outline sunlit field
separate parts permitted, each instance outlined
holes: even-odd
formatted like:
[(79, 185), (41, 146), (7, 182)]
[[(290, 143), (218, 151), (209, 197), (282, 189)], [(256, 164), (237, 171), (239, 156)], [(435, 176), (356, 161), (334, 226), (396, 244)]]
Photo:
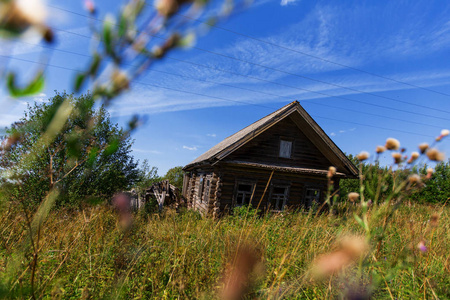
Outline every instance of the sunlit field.
[[(244, 209), (222, 219), (203, 218), (191, 211), (176, 212), (168, 209), (164, 214), (134, 214), (131, 227), (123, 229), (115, 212), (104, 206), (69, 212), (64, 210), (52, 213), (42, 227), (36, 245), (40, 250), (35, 266), (19, 256), (30, 258), (29, 238), (25, 232), (26, 222), (22, 214), (16, 214), (14, 210), (2, 212), (0, 268), (2, 295), (21, 297), (34, 289), (36, 297), (63, 299), (116, 298), (207, 299), (219, 297), (226, 293), (232, 298), (244, 292), (248, 298), (295, 299), (308, 299), (344, 297), (352, 299), (365, 299), (370, 293), (378, 299), (450, 298), (450, 262), (449, 255), (450, 241), (448, 234), (450, 228), (449, 209), (442, 206), (404, 205), (395, 211), (384, 235), (370, 239), (364, 249), (353, 249), (362, 252), (361, 257), (347, 263), (336, 261), (334, 255), (343, 249), (363, 246), (338, 244), (339, 237), (361, 235), (363, 231), (352, 215), (360, 209), (354, 204), (344, 208), (347, 212), (337, 216), (299, 212), (259, 217)], [(379, 206), (375, 215), (369, 207), (368, 216), (370, 226), (376, 232), (386, 221), (386, 206)], [(230, 283), (234, 277), (245, 281), (245, 285)], [(34, 275), (34, 286), (29, 285)], [(350, 238), (343, 242), (354, 243)]]

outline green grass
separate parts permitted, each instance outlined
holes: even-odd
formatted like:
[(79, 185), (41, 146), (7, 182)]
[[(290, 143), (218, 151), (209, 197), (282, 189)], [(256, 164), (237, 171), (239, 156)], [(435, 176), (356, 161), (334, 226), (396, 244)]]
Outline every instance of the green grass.
[[(316, 258), (323, 254), (335, 251), (337, 237), (349, 234), (365, 234), (353, 216), (353, 210), (358, 211), (358, 206), (349, 207), (349, 212), (339, 216), (315, 215), (300, 212), (260, 218), (247, 217), (243, 214), (216, 219), (203, 218), (191, 211), (176, 213), (169, 210), (163, 215), (134, 214), (132, 228), (127, 231), (121, 229), (115, 212), (105, 207), (90, 208), (75, 212), (60, 211), (51, 213), (43, 225), (39, 235), (37, 264), (35, 268), (34, 291), (36, 297), (63, 299), (115, 298), (206, 299), (217, 298), (226, 281), (226, 274), (233, 274), (229, 266), (240, 257), (236, 253), (237, 249), (248, 248), (260, 263), (252, 265), (254, 281), (247, 291), (248, 298), (269, 298), (304, 299), (345, 297), (349, 290), (373, 290), (373, 296), (378, 299), (435, 298), (445, 299), (450, 297), (450, 263), (449, 259), (450, 239), (449, 209), (437, 206), (405, 205), (397, 209), (383, 236), (379, 236), (388, 208), (383, 206), (369, 210), (368, 217), (373, 233), (369, 241), (370, 249), (361, 259), (342, 271), (322, 280), (316, 280), (310, 271)], [(30, 297), (33, 253), (23, 214), (4, 211), (1, 216), (0, 277), (2, 297)], [(440, 215), (437, 227), (430, 227), (429, 220), (433, 212)], [(415, 247), (420, 240), (426, 241), (427, 250), (424, 254)]]

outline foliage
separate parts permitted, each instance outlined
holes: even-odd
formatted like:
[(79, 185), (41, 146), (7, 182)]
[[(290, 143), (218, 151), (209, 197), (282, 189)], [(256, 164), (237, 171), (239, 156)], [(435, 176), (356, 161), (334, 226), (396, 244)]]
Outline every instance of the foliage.
[(181, 192), (183, 185), (184, 172), (182, 166), (177, 166), (168, 170), (167, 172), (162, 179), (165, 180), (169, 180), (169, 183), (173, 185), (179, 189)]
[[(424, 203), (424, 202), (433, 203), (447, 203), (450, 199), (450, 159), (446, 162), (442, 162), (436, 165), (433, 176), (427, 181), (425, 186), (411, 195), (411, 198), (416, 201)], [(420, 169), (419, 173), (423, 174), (423, 175), (427, 174), (427, 167), (425, 166)]]
[(158, 168), (154, 166), (150, 166), (147, 159), (145, 159), (142, 163), (139, 169), (139, 177), (135, 186), (139, 193), (140, 192), (144, 189), (149, 187), (153, 185), (153, 184), (161, 181), (161, 177), (158, 174)]
[[(107, 198), (117, 191), (126, 189), (132, 185), (138, 177), (137, 166), (130, 153), (132, 143), (128, 134), (112, 123), (106, 110), (102, 107), (96, 110), (92, 96), (88, 94), (76, 98), (71, 95), (55, 93), (57, 94), (46, 103), (30, 105), (22, 120), (11, 125), (7, 132), (10, 137), (16, 137), (15, 141), (10, 143), (0, 159), (0, 166), (4, 172), (8, 171), (13, 174), (13, 178), (2, 177), (4, 183), (3, 188), (8, 187), (9, 199), (24, 201), (28, 204), (39, 204), (46, 196), (52, 188), (57, 188), (61, 196), (57, 201), (57, 205), (80, 205), (82, 201), (88, 198)], [(54, 126), (55, 116), (63, 105), (72, 107), (67, 119), (61, 126), (61, 130), (41, 149), (35, 149), (35, 145), (41, 140), (47, 137), (49, 128)]]

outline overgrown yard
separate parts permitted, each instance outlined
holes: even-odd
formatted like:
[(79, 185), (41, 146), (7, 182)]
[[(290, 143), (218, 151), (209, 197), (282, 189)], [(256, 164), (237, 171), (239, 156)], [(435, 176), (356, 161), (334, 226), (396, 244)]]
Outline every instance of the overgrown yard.
[[(176, 212), (166, 211), (163, 215), (138, 213), (133, 216), (133, 225), (127, 231), (121, 227), (115, 212), (106, 207), (96, 207), (74, 212), (59, 211), (50, 214), (39, 235), (37, 265), (30, 264), (32, 251), (24, 216), (11, 211), (2, 213), (0, 269), (1, 297), (28, 295), (33, 288), (36, 297), (69, 299), (114, 298), (211, 299), (224, 293), (233, 294), (232, 289), (242, 289), (239, 283), (233, 285), (233, 281), (248, 280), (247, 292), (248, 298), (304, 299), (345, 297), (362, 299), (371, 292), (376, 299), (450, 298), (450, 237), (449, 209), (441, 206), (401, 205), (390, 220), (385, 212), (391, 210), (383, 206), (369, 209), (368, 218), (372, 234), (362, 257), (333, 269), (340, 251), (336, 241), (341, 237), (351, 235), (367, 236), (353, 216), (353, 212), (360, 209), (356, 206), (345, 207), (339, 216), (317, 215), (300, 212), (262, 217), (256, 217), (244, 209), (234, 215), (219, 219), (203, 218), (191, 211)], [(382, 234), (383, 224), (387, 224), (386, 232)], [(224, 286), (231, 291), (223, 291)]]

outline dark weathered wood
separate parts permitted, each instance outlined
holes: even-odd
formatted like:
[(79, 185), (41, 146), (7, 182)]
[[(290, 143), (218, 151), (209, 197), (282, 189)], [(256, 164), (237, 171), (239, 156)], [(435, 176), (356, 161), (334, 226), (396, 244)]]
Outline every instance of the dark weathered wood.
[[(251, 201), (255, 206), (260, 202), (263, 209), (269, 208), (271, 196), (274, 201), (272, 206), (280, 207), (280, 202), (291, 208), (306, 207), (310, 205), (306, 196), (308, 190), (309, 200), (323, 202), (328, 189), (327, 169), (334, 165), (337, 169), (336, 177), (332, 179), (333, 190), (338, 190), (340, 178), (357, 176), (357, 169), (308, 114), (297, 102), (294, 102), (258, 121), (226, 139), (189, 164), (183, 169), (189, 173), (185, 180), (186, 191), (183, 192), (191, 206), (205, 214), (216, 216), (231, 209), (240, 203)], [(210, 183), (205, 187), (205, 181)], [(283, 151), (279, 152), (282, 144)], [(241, 189), (237, 190), (240, 183)]]

